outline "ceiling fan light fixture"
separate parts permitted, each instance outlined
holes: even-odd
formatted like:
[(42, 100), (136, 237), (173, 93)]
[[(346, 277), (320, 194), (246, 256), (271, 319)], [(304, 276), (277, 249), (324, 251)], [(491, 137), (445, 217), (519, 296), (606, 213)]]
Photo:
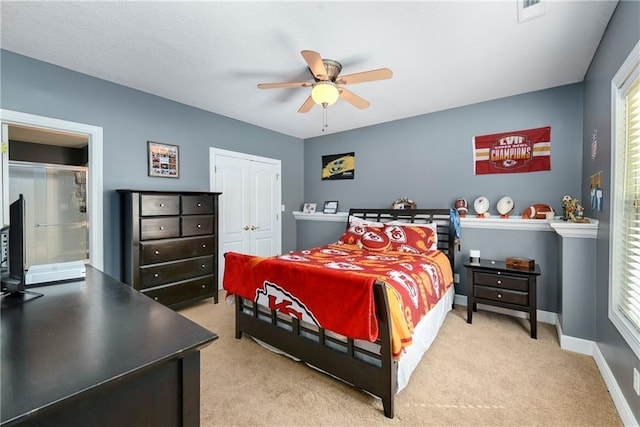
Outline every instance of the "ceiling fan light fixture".
[(329, 106), (333, 104), (338, 100), (339, 96), (339, 92), (337, 86), (333, 83), (329, 81), (321, 81), (316, 83), (313, 87), (311, 92), (311, 96), (314, 102), (319, 105), (325, 107)]

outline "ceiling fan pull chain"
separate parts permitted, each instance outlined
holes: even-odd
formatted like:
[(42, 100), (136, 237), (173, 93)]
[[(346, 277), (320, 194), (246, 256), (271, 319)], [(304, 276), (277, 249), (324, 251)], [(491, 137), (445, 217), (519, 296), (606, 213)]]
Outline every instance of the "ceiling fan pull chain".
[(323, 133), (328, 126), (327, 121), (327, 110), (326, 105), (323, 105), (323, 124), (322, 131)]

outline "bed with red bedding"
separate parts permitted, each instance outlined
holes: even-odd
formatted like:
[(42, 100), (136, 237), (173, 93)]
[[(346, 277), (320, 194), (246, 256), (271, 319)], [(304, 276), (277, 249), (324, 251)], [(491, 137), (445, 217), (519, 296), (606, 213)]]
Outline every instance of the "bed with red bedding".
[[(393, 418), (395, 393), (405, 386), (413, 369), (436, 334), (453, 301), (454, 228), (450, 209), (389, 210), (385, 209), (351, 209), (345, 232), (336, 243), (268, 258), (264, 258), (231, 252), (225, 254), (224, 288), (235, 297), (236, 323), (236, 339), (245, 333), (270, 347), (296, 358), (381, 398), (385, 415)], [(414, 335), (419, 332), (418, 343), (414, 343)], [(430, 337), (425, 347), (424, 333)]]

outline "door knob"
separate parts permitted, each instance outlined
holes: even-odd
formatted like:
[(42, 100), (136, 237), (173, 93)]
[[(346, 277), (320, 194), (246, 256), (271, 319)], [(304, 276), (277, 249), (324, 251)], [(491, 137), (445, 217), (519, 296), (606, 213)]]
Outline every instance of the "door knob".
[(255, 230), (259, 228), (259, 226), (251, 226), (251, 230)]
[(249, 226), (246, 226), (246, 225), (242, 228), (245, 230), (249, 230)]

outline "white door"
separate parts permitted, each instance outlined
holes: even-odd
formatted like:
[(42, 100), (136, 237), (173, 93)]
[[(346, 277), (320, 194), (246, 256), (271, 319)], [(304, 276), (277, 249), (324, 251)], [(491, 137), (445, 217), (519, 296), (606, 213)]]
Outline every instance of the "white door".
[(210, 159), (212, 170), (211, 190), (221, 192), (219, 208), (219, 282), (222, 286), (222, 274), (224, 270), (224, 253), (231, 251), (262, 256), (273, 256), (281, 253), (281, 161), (212, 148)]

